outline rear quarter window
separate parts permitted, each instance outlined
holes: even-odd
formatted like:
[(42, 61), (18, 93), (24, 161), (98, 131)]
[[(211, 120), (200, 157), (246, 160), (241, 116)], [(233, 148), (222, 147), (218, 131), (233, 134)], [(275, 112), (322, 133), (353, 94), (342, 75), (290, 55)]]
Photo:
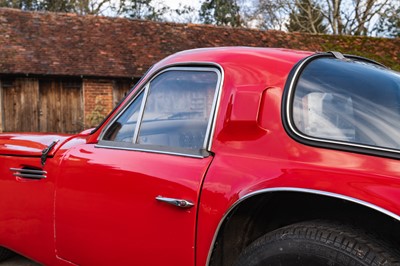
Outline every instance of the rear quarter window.
[(289, 88), (287, 106), (287, 117), (290, 130), (299, 138), (314, 145), (323, 144), (339, 148), (344, 146), (349, 147), (395, 152), (400, 150), (400, 74), (392, 71), (378, 65), (358, 59), (338, 59), (331, 57), (318, 57), (304, 64), (293, 78), (297, 81)]

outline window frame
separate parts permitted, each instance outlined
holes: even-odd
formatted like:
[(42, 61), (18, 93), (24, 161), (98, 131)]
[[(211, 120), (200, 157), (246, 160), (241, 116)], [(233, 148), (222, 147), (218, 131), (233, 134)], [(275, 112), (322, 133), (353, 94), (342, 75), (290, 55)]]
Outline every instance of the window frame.
[[(103, 129), (99, 137), (98, 144), (95, 145), (96, 148), (102, 148), (137, 151), (155, 153), (165, 154), (198, 158), (204, 158), (209, 156), (211, 152), (212, 137), (214, 133), (216, 114), (218, 110), (223, 80), (223, 70), (219, 65), (212, 63), (193, 63), (191, 64), (178, 64), (168, 66), (153, 74), (141, 87), (136, 89), (136, 91), (131, 98), (126, 104), (110, 121)], [(186, 148), (142, 144), (104, 140), (105, 134), (109, 129), (123, 114), (139, 96), (143, 93), (143, 97), (133, 138), (137, 140), (142, 122), (144, 114), (146, 103), (148, 99), (152, 81), (164, 73), (169, 72), (170, 71), (187, 71), (210, 72), (214, 72), (217, 76), (217, 80), (213, 99), (209, 118), (208, 119), (206, 131), (202, 148), (197, 150)]]
[(350, 55), (343, 55), (343, 57), (337, 58), (337, 52), (328, 52), (326, 53), (318, 53), (305, 58), (297, 63), (290, 72), (285, 85), (281, 105), (281, 117), (284, 129), (291, 138), (298, 142), (310, 146), (345, 151), (389, 158), (400, 159), (400, 150), (375, 146), (342, 141), (338, 140), (334, 140), (316, 137), (308, 135), (299, 130), (295, 125), (293, 111), (295, 93), (298, 82), (303, 71), (310, 63), (319, 58), (328, 58), (346, 60), (354, 60), (361, 61), (381, 67), (385, 69), (389, 69), (387, 67), (375, 61), (362, 57)]

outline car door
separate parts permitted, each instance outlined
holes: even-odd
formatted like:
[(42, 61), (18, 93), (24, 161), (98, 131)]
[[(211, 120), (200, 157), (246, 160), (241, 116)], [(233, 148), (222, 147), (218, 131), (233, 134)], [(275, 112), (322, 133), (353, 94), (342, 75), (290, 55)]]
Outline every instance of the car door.
[(194, 265), (196, 217), (200, 188), (203, 179), (212, 160), (212, 156), (208, 151), (220, 80), (220, 73), (216, 68), (182, 67), (174, 67), (165, 70), (155, 76), (142, 88), (136, 89), (131, 101), (104, 129), (97, 144), (85, 144), (72, 148), (66, 155), (60, 167), (60, 175), (57, 183), (55, 207), (55, 227), (57, 254), (60, 258), (80, 265)]

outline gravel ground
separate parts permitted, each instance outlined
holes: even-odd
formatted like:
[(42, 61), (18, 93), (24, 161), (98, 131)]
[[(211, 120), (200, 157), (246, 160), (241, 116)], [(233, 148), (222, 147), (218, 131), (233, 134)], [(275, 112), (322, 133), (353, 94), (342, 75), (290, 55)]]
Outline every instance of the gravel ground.
[(18, 255), (17, 255), (10, 258), (5, 261), (1, 262), (0, 261), (0, 266), (39, 266), (42, 264), (39, 264), (23, 257)]

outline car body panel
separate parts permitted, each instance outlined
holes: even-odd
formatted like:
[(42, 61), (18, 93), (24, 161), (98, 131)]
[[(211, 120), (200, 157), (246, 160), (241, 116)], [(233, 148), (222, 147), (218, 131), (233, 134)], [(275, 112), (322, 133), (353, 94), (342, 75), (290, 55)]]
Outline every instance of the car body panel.
[[(220, 227), (239, 204), (249, 198), (264, 193), (277, 193), (281, 191), (290, 191), (298, 193), (313, 193), (361, 204), (397, 220), (400, 215), (400, 162), (396, 159), (312, 146), (299, 143), (287, 133), (282, 122), (282, 96), (291, 71), (300, 61), (315, 53), (280, 49), (269, 49), (238, 47), (223, 47), (191, 50), (175, 54), (155, 64), (131, 93), (97, 129), (71, 138), (64, 136), (53, 150), (43, 169), (49, 173), (47, 179), (22, 182), (14, 177), (8, 168), (29, 165), (40, 168), (40, 154), (57, 136), (40, 137), (45, 139), (31, 143), (38, 135), (31, 137), (11, 134), (0, 137), (3, 153), (13, 156), (2, 156), (6, 168), (1, 169), (0, 187), (2, 198), (0, 207), (0, 244), (49, 265), (63, 264), (94, 265), (127, 264), (148, 265), (206, 265), (209, 261)], [(215, 67), (221, 71), (222, 80), (213, 125), (210, 131), (210, 145), (207, 156), (195, 158), (187, 156), (101, 146), (97, 144), (103, 131), (153, 76), (167, 68), (176, 66)], [(157, 201), (156, 196), (189, 200), (195, 207), (184, 209)], [(42, 235), (43, 247), (34, 246)], [(24, 148), (9, 148), (9, 142)], [(16, 237), (22, 225), (22, 236)], [(23, 142), (15, 142), (19, 138), (23, 138)]]
[[(54, 211), (54, 193), (55, 189), (54, 184), (55, 176), (49, 171), (46, 178), (37, 180), (20, 178), (13, 175), (9, 168), (20, 168), (27, 165), (39, 168), (41, 167), (40, 158), (28, 157), (2, 156), (0, 174), (1, 178), (0, 193), (1, 197), (0, 206), (0, 245), (16, 250), (28, 257), (38, 260), (54, 264), (56, 260), (54, 256), (54, 219), (53, 215)], [(55, 169), (57, 166), (50, 164), (48, 168)]]
[[(60, 166), (64, 170), (59, 176), (57, 182), (55, 211), (56, 227), (56, 244), (58, 256), (80, 265), (94, 264), (99, 265), (121, 264), (158, 265), (170, 261), (171, 265), (189, 265), (193, 263), (194, 253), (195, 224), (200, 184), (212, 160), (212, 156), (202, 159), (136, 151), (123, 151), (115, 149), (97, 148), (93, 145), (81, 145), (70, 150)], [(194, 203), (194, 208), (182, 209), (156, 200), (156, 196), (184, 199)], [(85, 169), (84, 173), (79, 172), (83, 164)]]

